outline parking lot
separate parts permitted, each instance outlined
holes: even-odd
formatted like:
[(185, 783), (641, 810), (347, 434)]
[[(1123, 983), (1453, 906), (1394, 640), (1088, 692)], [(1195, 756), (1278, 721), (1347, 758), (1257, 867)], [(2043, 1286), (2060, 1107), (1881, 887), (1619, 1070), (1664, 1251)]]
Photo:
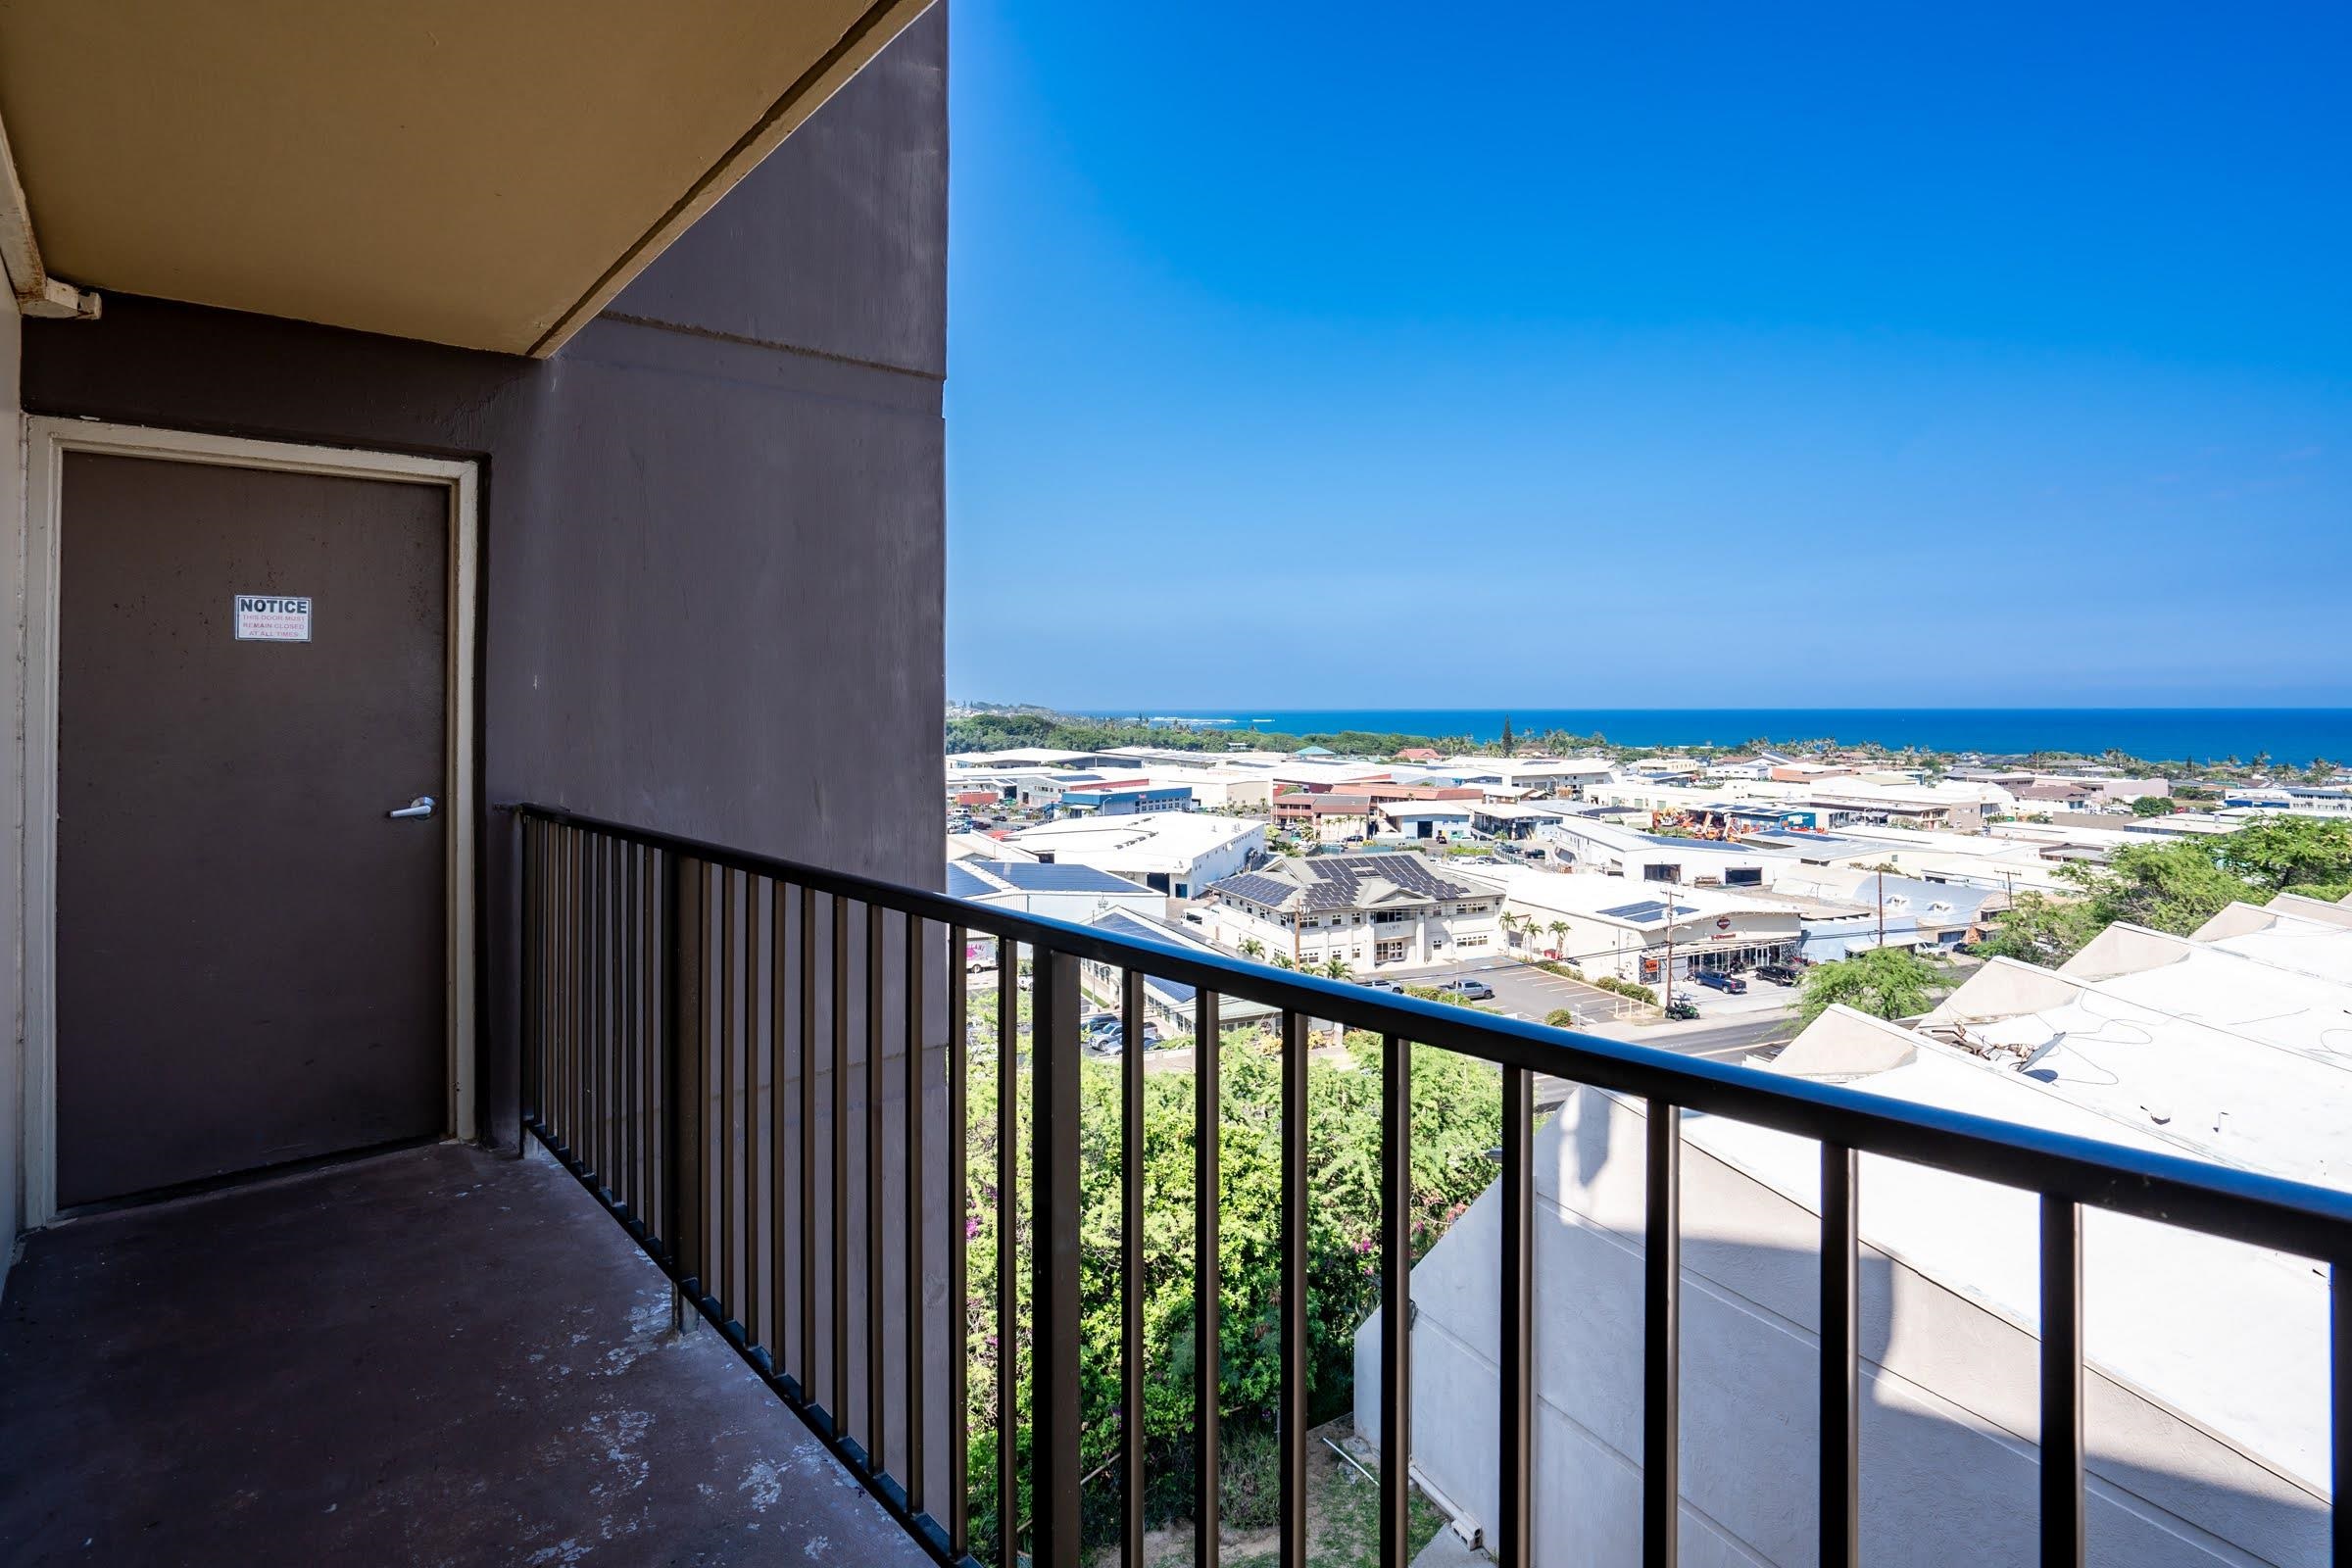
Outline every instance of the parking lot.
[[(1392, 976), (1404, 985), (1433, 985), (1463, 975), (1489, 985), (1496, 995), (1485, 1005), (1541, 1023), (1562, 1008), (1575, 1014), (1578, 1028), (1660, 1027), (1659, 1011), (1598, 988), (1512, 960), (1492, 958)], [(1691, 1002), (1699, 1008), (1701, 1022), (1764, 1021), (1788, 1015), (1796, 1001), (1795, 989), (1774, 985), (1749, 975), (1745, 994), (1732, 995), (1687, 980), (1676, 984), (1676, 999)]]

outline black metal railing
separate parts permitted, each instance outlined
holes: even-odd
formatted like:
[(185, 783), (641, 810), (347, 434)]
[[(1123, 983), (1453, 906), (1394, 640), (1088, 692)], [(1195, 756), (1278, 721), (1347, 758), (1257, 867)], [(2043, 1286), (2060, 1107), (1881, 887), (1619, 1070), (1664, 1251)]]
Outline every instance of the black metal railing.
[[(2087, 1205), (2310, 1257), (2329, 1265), (2334, 1497), (2352, 1478), (2344, 1432), (2352, 1395), (2352, 1195), (1400, 997), (540, 808), (521, 807), (525, 1123), (613, 1212), (703, 1312), (941, 1563), (969, 1563), (965, 1330), (968, 938), (995, 937), (999, 947), (995, 1312), (1004, 1331), (992, 1500), (1003, 1565), (1080, 1563), (1080, 962), (1121, 971), (1121, 1148), (1134, 1151), (1143, 1116), (1145, 976), (1195, 987), (1196, 1560), (1218, 1558), (1219, 998), (1272, 1006), (1280, 1014), (1279, 1550), (1285, 1568), (1305, 1563), (1308, 1020), (1372, 1032), (1383, 1039), (1379, 1550), (1385, 1568), (1402, 1568), (1408, 1553), (1410, 1045), (1431, 1046), (1496, 1064), (1501, 1076), (1498, 1497), (1493, 1556), (1513, 1568), (1532, 1562), (1533, 1074), (1551, 1074), (1647, 1102), (1642, 1518), (1643, 1563), (1677, 1561), (1682, 1111), (1717, 1113), (1822, 1145), (1819, 1527), (1823, 1563), (1855, 1561), (1858, 1441), (1857, 1159), (1865, 1152), (2034, 1192), (2041, 1197), (2041, 1561), (2079, 1565), (2084, 1549), (2081, 1211)], [(1142, 1408), (1142, 1161), (1129, 1157), (1120, 1176), (1121, 1409)], [(1113, 1460), (1126, 1563), (1142, 1561), (1145, 1460), (1140, 1421), (1128, 1420)], [(1030, 953), (1028, 1210), (1018, 1214), (1016, 957)], [(1021, 1263), (1013, 1239), (1027, 1218), (1031, 1362), (1025, 1406), (1010, 1386)], [(936, 1039), (940, 1110), (935, 1146), (924, 1058)], [(2330, 1561), (2352, 1568), (2352, 1530), (2334, 1529)], [(932, 1304), (921, 1282), (935, 1257), (949, 1287)], [(944, 1170), (946, 1200), (925, 1211), (925, 1177)], [(1024, 1453), (1029, 1504), (1025, 1551), (1017, 1517)], [(944, 1384), (924, 1375), (930, 1348), (944, 1350)]]

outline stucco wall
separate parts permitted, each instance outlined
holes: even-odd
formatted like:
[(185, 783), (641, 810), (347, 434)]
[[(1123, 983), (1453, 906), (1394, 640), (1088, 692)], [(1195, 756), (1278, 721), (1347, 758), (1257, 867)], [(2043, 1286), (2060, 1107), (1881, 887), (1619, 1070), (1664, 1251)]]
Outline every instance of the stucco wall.
[[(30, 323), (24, 338), (24, 406), (34, 413), (478, 459), (484, 475), (480, 764), (488, 803), (534, 800), (904, 881), (936, 885), (944, 855), (938, 724), (943, 706), (946, 13), (923, 17), (551, 362), (531, 362), (130, 297), (108, 297), (100, 321)], [(509, 1148), (517, 1138), (512, 820), (493, 810), (484, 825), (484, 1131)]]

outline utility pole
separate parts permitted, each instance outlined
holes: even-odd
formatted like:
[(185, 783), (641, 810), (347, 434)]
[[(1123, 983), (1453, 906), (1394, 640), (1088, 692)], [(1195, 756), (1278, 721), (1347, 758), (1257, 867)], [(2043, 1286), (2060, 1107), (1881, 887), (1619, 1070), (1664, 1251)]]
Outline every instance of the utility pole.
[(1883, 865), (1877, 870), (1877, 946), (1883, 949), (1885, 945), (1885, 905), (1884, 882), (1885, 871)]
[(1677, 906), (1670, 885), (1666, 898), (1666, 916), (1667, 920), (1665, 965), (1663, 973), (1663, 991), (1664, 1006), (1670, 1010), (1673, 1004), (1674, 959), (1676, 911)]

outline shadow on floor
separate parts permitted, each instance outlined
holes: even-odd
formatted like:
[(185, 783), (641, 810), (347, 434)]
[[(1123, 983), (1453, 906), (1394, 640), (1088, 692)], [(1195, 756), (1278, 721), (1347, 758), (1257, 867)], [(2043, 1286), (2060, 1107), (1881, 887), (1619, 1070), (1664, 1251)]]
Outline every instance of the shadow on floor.
[(0, 1562), (224, 1565), (416, 1564), (923, 1564), (930, 1561), (710, 1330), (670, 1334), (667, 1281), (577, 1185), (542, 1154), (521, 1161), (448, 1143), (62, 1225), (31, 1237), (0, 1298)]

